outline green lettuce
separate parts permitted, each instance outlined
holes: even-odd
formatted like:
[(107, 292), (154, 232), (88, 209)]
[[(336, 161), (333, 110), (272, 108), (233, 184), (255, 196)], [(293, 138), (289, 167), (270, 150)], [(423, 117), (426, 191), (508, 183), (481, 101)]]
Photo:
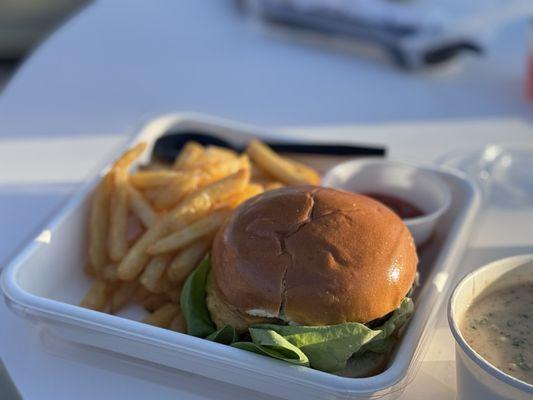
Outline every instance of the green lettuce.
[(208, 335), (205, 339), (213, 341), (219, 343), (228, 345), (232, 344), (238, 340), (238, 336), (236, 332), (235, 328), (229, 325), (227, 325), (222, 328)]
[(182, 311), (186, 321), (188, 334), (194, 336), (204, 338), (216, 331), (216, 327), (212, 321), (206, 305), (206, 292), (205, 287), (208, 275), (211, 265), (209, 254), (188, 277), (183, 286), (180, 298), (180, 303)]
[(322, 371), (338, 373), (346, 369), (348, 360), (351, 360), (349, 365), (356, 365), (359, 358), (365, 365), (364, 369), (369, 370), (373, 364), (383, 363), (383, 357), (376, 357), (371, 354), (388, 354), (394, 345), (396, 333), (408, 321), (414, 310), (414, 306), (411, 298), (404, 298), (400, 305), (382, 325), (372, 329), (361, 323), (347, 323), (325, 326), (301, 326), (266, 324), (253, 325), (249, 329), (250, 341), (240, 341), (233, 327), (229, 326), (216, 330), (206, 305), (205, 296), (205, 285), (210, 268), (210, 261), (207, 257), (188, 278), (182, 290), (181, 305), (187, 324), (189, 334), (288, 362), (292, 364), (308, 366)]
[(266, 329), (257, 329), (251, 326), (249, 330), (252, 342), (237, 342), (232, 344), (232, 346), (238, 348), (260, 354), (265, 355), (297, 365), (309, 366), (309, 360), (305, 353), (298, 347), (294, 345), (281, 335), (272, 330)]

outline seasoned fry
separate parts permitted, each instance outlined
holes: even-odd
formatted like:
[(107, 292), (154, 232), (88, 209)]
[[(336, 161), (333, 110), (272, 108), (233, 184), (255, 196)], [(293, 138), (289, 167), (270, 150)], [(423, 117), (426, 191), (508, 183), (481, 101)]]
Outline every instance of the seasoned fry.
[(198, 156), (195, 160), (182, 168), (183, 170), (204, 169), (210, 168), (211, 165), (227, 161), (235, 160), (238, 156), (236, 152), (228, 149), (216, 146), (208, 146), (202, 154)]
[(240, 155), (237, 152), (229, 148), (218, 146), (212, 145), (208, 145), (206, 149), (205, 153), (213, 159), (217, 160), (230, 159), (236, 158)]
[(168, 276), (171, 281), (176, 283), (184, 281), (191, 271), (195, 268), (208, 252), (212, 242), (212, 237), (206, 237), (190, 245), (172, 259), (172, 260), (167, 271)]
[(236, 173), (213, 183), (186, 197), (169, 213), (171, 231), (181, 229), (204, 216), (211, 210), (225, 206), (228, 199), (245, 188), (249, 181), (249, 170), (241, 170)]
[(87, 275), (92, 277), (96, 277), (96, 273), (93, 266), (90, 261), (85, 263), (84, 271), (86, 274)]
[(289, 159), (285, 159), (295, 167), (297, 172), (302, 175), (307, 177), (307, 181), (311, 184), (315, 185), (319, 185), (321, 180), (320, 174), (315, 170), (297, 161)]
[(181, 285), (179, 286), (177, 286), (173, 285), (175, 286), (171, 289), (168, 289), (165, 293), (168, 298), (171, 301), (179, 304), (180, 303), (180, 299), (182, 287)]
[(138, 285), (136, 290), (132, 297), (133, 300), (139, 302), (143, 302), (146, 298), (150, 296), (151, 294), (144, 286), (140, 285)]
[(252, 161), (251, 166), (251, 178), (250, 178), (252, 182), (259, 182), (259, 183), (271, 181), (275, 179), (274, 177), (268, 174), (254, 163)]
[(93, 284), (80, 303), (80, 306), (86, 308), (91, 309), (97, 311), (104, 311), (106, 305), (108, 300), (108, 290), (109, 288), (107, 283), (102, 281), (97, 280)]
[(124, 170), (116, 170), (114, 173), (114, 185), (111, 196), (110, 215), (110, 226), (109, 249), (110, 258), (115, 262), (120, 261), (125, 254), (128, 246), (127, 241), (127, 228), (128, 206), (127, 177), (127, 172)]
[(137, 241), (130, 249), (118, 266), (118, 277), (122, 280), (132, 280), (142, 271), (148, 261), (149, 257), (146, 251), (149, 247), (159, 239), (167, 235), (172, 231), (180, 229), (205, 215), (211, 209), (215, 208), (220, 205), (234, 194), (241, 191), (247, 184), (249, 180), (249, 170), (240, 170), (239, 172), (212, 184), (186, 197), (172, 210), (156, 221)]
[(117, 273), (117, 269), (116, 265), (111, 264), (107, 264), (101, 272), (100, 275), (102, 279), (103, 280), (107, 282), (117, 282), (118, 280)]
[(240, 192), (233, 195), (228, 201), (228, 206), (233, 209), (242, 203), (251, 198), (263, 192), (264, 190), (262, 185), (250, 183), (244, 190)]
[(272, 190), (274, 190), (286, 186), (281, 183), (281, 182), (276, 181), (273, 181), (265, 183), (263, 185), (265, 191)]
[(178, 156), (177, 156), (173, 165), (173, 168), (179, 170), (187, 169), (189, 166), (193, 165), (198, 158), (204, 153), (204, 148), (199, 143), (192, 141), (188, 141), (184, 146), (182, 150)]
[(231, 175), (242, 169), (245, 170), (250, 170), (250, 164), (248, 156), (244, 155), (237, 158), (221, 160), (221, 161), (209, 164), (202, 168), (201, 181), (201, 186), (205, 185), (210, 184), (216, 181)]
[(111, 259), (116, 262), (120, 261), (126, 253), (128, 248), (127, 235), (128, 199), (128, 170), (131, 164), (142, 152), (146, 147), (146, 143), (140, 143), (131, 149), (125, 152), (114, 165), (112, 169), (114, 186), (111, 194), (109, 240), (109, 254)]
[(165, 236), (170, 231), (172, 220), (168, 214), (166, 216), (158, 220), (138, 239), (118, 265), (117, 272), (119, 279), (124, 280), (131, 280), (138, 276), (142, 271), (149, 259), (149, 255), (145, 253), (147, 248), (161, 237)]
[(180, 172), (168, 170), (159, 169), (157, 170), (153, 170), (139, 171), (132, 174), (129, 177), (131, 185), (140, 190), (150, 189), (164, 187), (171, 183), (175, 180), (179, 178), (184, 175)]
[(258, 166), (258, 167), (282, 182), (288, 184), (315, 184), (320, 183), (310, 179), (308, 172), (310, 171), (303, 171), (296, 165), (280, 156), (274, 152), (267, 146), (258, 140), (252, 140), (249, 144), (246, 150), (253, 162), (255, 162)]
[(169, 326), (175, 316), (180, 312), (180, 308), (177, 304), (169, 302), (160, 307), (142, 321), (151, 325), (163, 328), (165, 328)]
[(144, 270), (139, 279), (139, 282), (148, 290), (153, 293), (159, 293), (163, 290), (159, 283), (162, 276), (163, 277), (166, 270), (173, 256), (172, 254), (164, 254), (152, 258)]
[(138, 217), (134, 213), (129, 213), (127, 221), (127, 241), (129, 246), (137, 240), (146, 230), (144, 226)]
[(165, 304), (169, 302), (169, 300), (167, 296), (163, 294), (152, 294), (148, 296), (143, 300), (143, 305), (146, 310), (150, 312), (152, 312), (156, 310)]
[(197, 240), (214, 232), (219, 229), (229, 214), (229, 210), (225, 209), (222, 209), (199, 220), (181, 230), (179, 230), (159, 240), (149, 247), (147, 251), (150, 254), (154, 255), (166, 253), (170, 251), (175, 251), (183, 248)]
[(240, 156), (242, 157), (222, 161), (203, 166), (202, 170), (194, 170), (183, 174), (181, 178), (175, 180), (168, 186), (164, 190), (160, 190), (154, 201), (154, 206), (158, 209), (165, 209), (175, 205), (187, 195), (218, 180), (219, 180), (235, 173), (241, 169), (249, 169), (249, 161), (247, 156)]
[(143, 224), (145, 227), (149, 227), (154, 224), (157, 217), (157, 215), (150, 205), (140, 192), (130, 185), (128, 183), (127, 186), (129, 205), (131, 209)]
[(109, 207), (110, 195), (113, 182), (113, 174), (110, 170), (105, 176), (99, 184), (93, 197), (90, 215), (89, 228), (89, 259), (94, 273), (97, 273), (103, 269), (108, 261), (107, 243), (108, 237), (108, 229)]
[(113, 166), (113, 170), (114, 169), (128, 170), (131, 165), (142, 153), (147, 147), (146, 143), (142, 142), (139, 143), (122, 154), (120, 158), (117, 160)]
[(183, 333), (187, 333), (187, 330), (186, 321), (184, 317), (183, 313), (179, 312), (172, 320), (169, 326), (168, 325), (168, 329), (178, 332)]
[(187, 195), (198, 189), (201, 181), (201, 174), (196, 171), (190, 171), (190, 172), (181, 174), (181, 176), (173, 181), (166, 187), (158, 191), (153, 200), (154, 207), (159, 210), (171, 207), (175, 205)]
[(130, 281), (126, 282), (121, 282), (117, 288), (114, 292), (111, 298), (110, 311), (112, 314), (116, 313), (126, 305), (128, 301), (132, 299), (137, 290), (139, 286), (138, 281)]

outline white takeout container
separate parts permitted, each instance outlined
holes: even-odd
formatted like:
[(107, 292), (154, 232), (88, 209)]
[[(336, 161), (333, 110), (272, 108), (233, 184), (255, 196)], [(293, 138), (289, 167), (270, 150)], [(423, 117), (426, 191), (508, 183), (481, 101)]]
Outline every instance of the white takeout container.
[(517, 283), (527, 277), (530, 281), (533, 274), (533, 254), (528, 254), (502, 259), (491, 263), (472, 272), (465, 276), (454, 289), (448, 305), (448, 319), (451, 331), (455, 339), (455, 351), (458, 400), (482, 399), (487, 400), (524, 400), (533, 398), (533, 386), (517, 379), (501, 371), (483, 359), (466, 341), (463, 337), (459, 327), (465, 312), (480, 294), (490, 285), (497, 285), (501, 283), (499, 279), (507, 274), (506, 278)]
[(423, 211), (424, 215), (417, 217), (404, 219), (405, 223), (411, 232), (417, 246), (424, 244), (430, 237), (439, 219), (447, 210), (451, 203), (451, 192), (445, 181), (430, 168), (415, 164), (385, 159), (366, 158), (348, 161), (340, 164), (333, 168), (323, 177), (322, 185), (353, 192), (386, 194), (406, 200), (415, 205)]
[[(139, 359), (139, 363), (148, 362), (179, 369), (284, 398), (327, 399), (345, 399), (396, 398), (413, 378), (420, 361), (428, 333), (435, 321), (435, 316), (465, 248), (472, 223), (480, 203), (480, 196), (475, 186), (462, 174), (451, 170), (435, 167), (431, 170), (447, 183), (452, 194), (452, 206), (442, 218), (433, 238), (420, 257), (420, 285), (414, 292), (415, 312), (384, 372), (368, 378), (348, 378), (289, 364), (242, 350), (137, 322), (140, 315), (134, 310), (127, 310), (119, 317), (82, 308), (77, 306), (92, 282), (83, 272), (87, 249), (87, 218), (91, 193), (106, 169), (80, 189), (56, 216), (44, 225), (38, 234), (7, 266), (2, 274), (1, 287), (7, 303), (14, 312), (44, 326), (50, 334), (77, 343), (102, 348), (119, 357), (123, 354)], [(130, 145), (142, 140), (150, 143), (140, 162), (148, 162), (155, 139), (172, 131), (191, 131), (216, 133), (221, 137), (243, 143), (253, 136), (281, 139), (287, 137), (253, 127), (195, 114), (171, 114), (154, 119), (143, 127)]]

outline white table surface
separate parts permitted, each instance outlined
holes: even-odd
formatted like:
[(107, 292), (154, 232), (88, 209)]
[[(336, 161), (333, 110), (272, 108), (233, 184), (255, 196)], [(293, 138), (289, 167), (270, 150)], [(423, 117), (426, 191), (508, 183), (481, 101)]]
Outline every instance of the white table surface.
[[(89, 7), (48, 40), (26, 63), (0, 97), (0, 233), (0, 260), (2, 264), (91, 171), (147, 116), (171, 110), (194, 110), (268, 126), (286, 126), (285, 131), (307, 137), (326, 136), (337, 139), (388, 143), (392, 156), (430, 161), (454, 147), (491, 142), (533, 142), (533, 130), (526, 121), (531, 118), (531, 105), (522, 96), (524, 53), (524, 26), (518, 23), (497, 37), (485, 60), (466, 64), (461, 70), (427, 74), (405, 74), (387, 66), (341, 54), (268, 37), (244, 21), (231, 3), (219, 1), (101, 1)], [(259, 398), (258, 394), (182, 372), (153, 368), (57, 342), (33, 325), (14, 315), (0, 302), (0, 355), (24, 398), (147, 398)], [(533, 209), (512, 210), (490, 209), (478, 223), (462, 267), (465, 272), (494, 258), (533, 251)], [(447, 399), (455, 397), (453, 345), (442, 311), (420, 370), (402, 397), (406, 399)]]

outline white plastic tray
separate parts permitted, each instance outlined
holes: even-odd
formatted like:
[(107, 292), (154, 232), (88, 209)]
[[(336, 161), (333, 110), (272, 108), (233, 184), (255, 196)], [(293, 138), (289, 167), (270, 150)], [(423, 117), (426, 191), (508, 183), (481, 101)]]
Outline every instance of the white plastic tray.
[[(435, 313), (443, 299), (460, 260), (480, 201), (478, 190), (467, 178), (456, 172), (435, 167), (425, 166), (439, 174), (449, 185), (453, 195), (452, 205), (442, 220), (430, 244), (423, 249), (419, 267), (421, 285), (415, 293), (416, 311), (386, 370), (379, 375), (367, 378), (345, 378), (303, 367), (294, 366), (227, 346), (143, 324), (127, 318), (110, 315), (81, 308), (77, 306), (90, 284), (90, 279), (83, 274), (83, 267), (86, 256), (86, 224), (90, 193), (101, 176), (96, 177), (80, 189), (57, 215), (43, 227), (41, 234), (29, 243), (7, 266), (2, 275), (1, 286), (7, 303), (14, 312), (43, 324), (53, 334), (62, 338), (202, 375), (269, 394), (289, 398), (346, 398), (357, 399), (398, 397), (405, 386), (413, 377), (420, 360), (427, 333), (435, 319)], [(215, 132), (220, 136), (243, 141), (252, 136), (279, 136), (257, 128), (194, 114), (173, 114), (154, 119), (142, 128), (133, 143), (142, 140), (153, 144), (156, 138), (170, 131), (189, 130)], [(140, 162), (147, 162), (152, 151), (149, 147)], [(331, 165), (331, 160), (321, 159), (322, 167)]]

